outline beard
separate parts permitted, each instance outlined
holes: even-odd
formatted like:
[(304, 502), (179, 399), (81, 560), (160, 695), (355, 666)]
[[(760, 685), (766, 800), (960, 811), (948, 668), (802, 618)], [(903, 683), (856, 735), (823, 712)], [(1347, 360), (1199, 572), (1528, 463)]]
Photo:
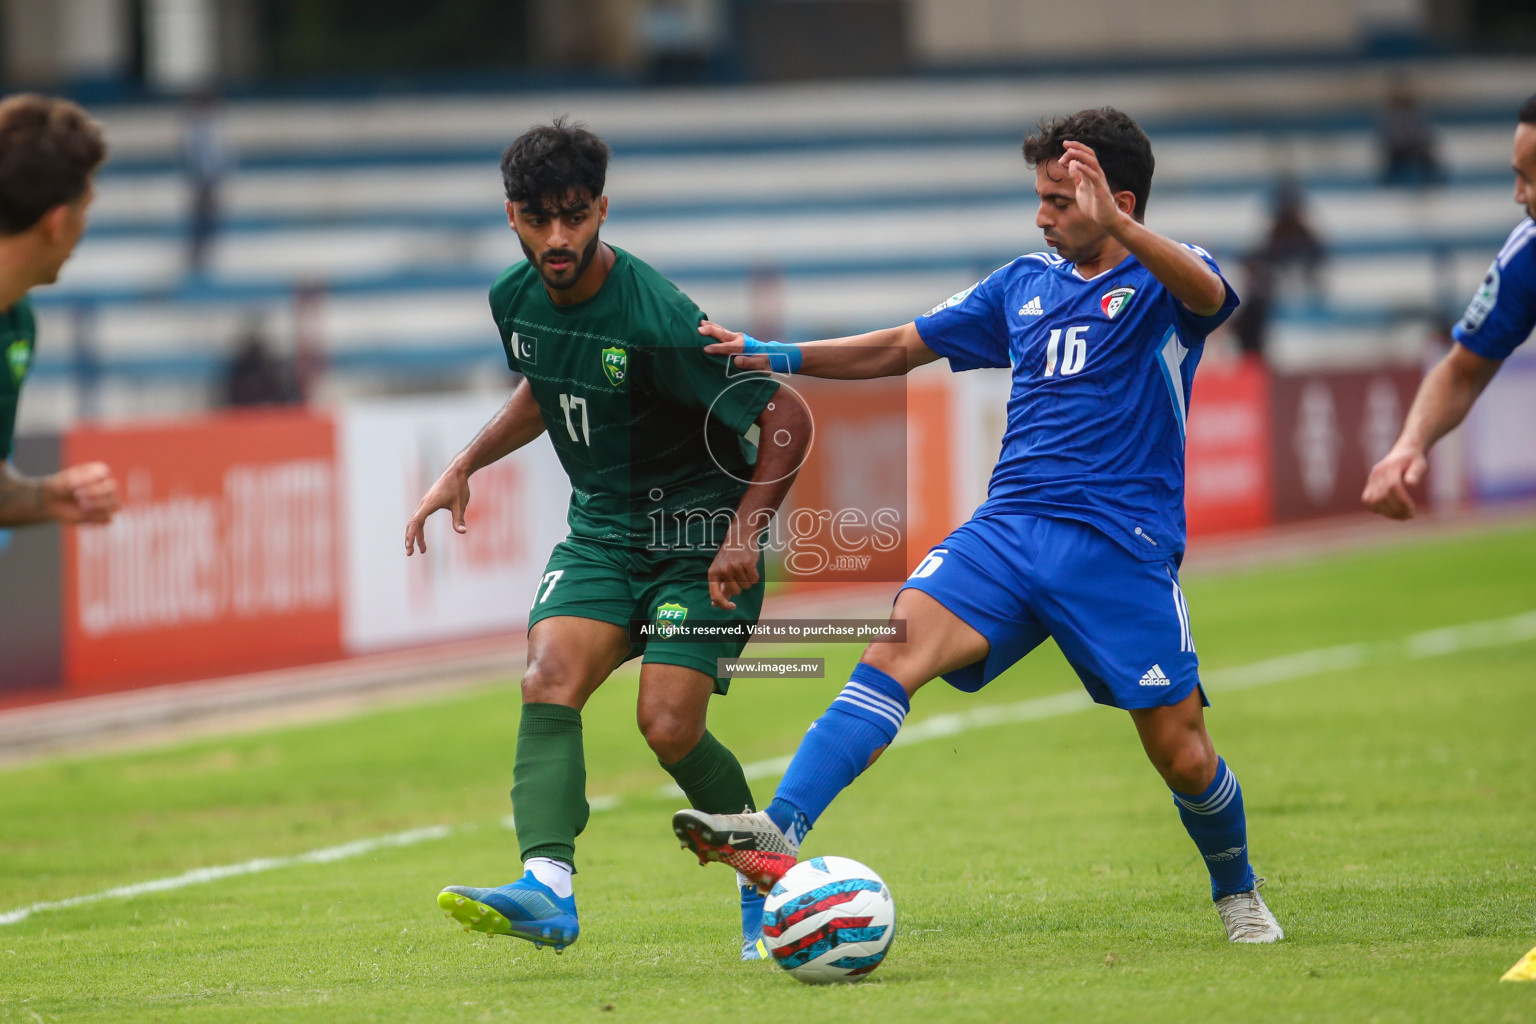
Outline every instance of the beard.
[[(527, 244), (519, 236), (519, 243), (528, 261), (532, 264), (547, 287), (553, 290), (562, 291), (573, 287), (581, 278), (595, 256), (600, 239), (600, 232), (595, 234), (589, 243), (579, 255), (572, 250), (548, 250), (541, 257), (537, 257)], [(562, 258), (572, 261), (570, 268), (560, 273), (548, 271), (544, 262), (553, 258)]]
[(1109, 240), (1107, 232), (1093, 237), (1069, 242), (1057, 235), (1053, 248), (1055, 253), (1075, 265), (1092, 262), (1098, 259), (1103, 252)]

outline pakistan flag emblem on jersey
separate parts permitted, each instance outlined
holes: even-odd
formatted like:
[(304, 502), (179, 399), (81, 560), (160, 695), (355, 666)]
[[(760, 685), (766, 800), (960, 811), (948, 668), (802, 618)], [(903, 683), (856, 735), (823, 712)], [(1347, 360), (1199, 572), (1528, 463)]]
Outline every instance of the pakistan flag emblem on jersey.
[(623, 384), (627, 376), (627, 352), (621, 348), (613, 347), (602, 350), (602, 366), (606, 377), (611, 385), (617, 387)]
[(657, 634), (664, 637), (671, 637), (686, 619), (688, 611), (685, 606), (674, 602), (658, 605), (656, 611)]
[(15, 384), (19, 386), (28, 372), (31, 354), (30, 340), (21, 340), (12, 343), (6, 350), (6, 360)]

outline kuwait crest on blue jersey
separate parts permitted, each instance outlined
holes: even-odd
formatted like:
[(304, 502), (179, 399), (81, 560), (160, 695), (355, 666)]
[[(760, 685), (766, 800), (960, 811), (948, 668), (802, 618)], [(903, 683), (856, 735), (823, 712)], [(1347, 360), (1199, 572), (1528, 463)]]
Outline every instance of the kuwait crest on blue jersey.
[(1113, 319), (1123, 310), (1135, 293), (1135, 289), (1128, 287), (1119, 287), (1105, 293), (1101, 298), (1101, 308), (1106, 318)]

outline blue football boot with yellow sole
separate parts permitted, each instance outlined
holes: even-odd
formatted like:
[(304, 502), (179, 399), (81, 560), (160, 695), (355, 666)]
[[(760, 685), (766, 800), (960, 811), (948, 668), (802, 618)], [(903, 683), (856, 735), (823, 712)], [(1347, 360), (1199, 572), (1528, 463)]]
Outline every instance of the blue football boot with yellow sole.
[(496, 888), (483, 888), (468, 886), (448, 886), (438, 894), (438, 904), (450, 917), (464, 926), (465, 930), (520, 938), (533, 942), (536, 948), (551, 946), (558, 954), (579, 939), (579, 927), (574, 896), (561, 898), (530, 873), (515, 882)]

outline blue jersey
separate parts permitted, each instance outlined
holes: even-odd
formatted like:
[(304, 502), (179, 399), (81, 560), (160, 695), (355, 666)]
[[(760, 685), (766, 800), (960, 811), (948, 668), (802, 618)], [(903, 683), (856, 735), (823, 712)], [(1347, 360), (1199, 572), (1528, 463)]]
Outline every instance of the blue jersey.
[(1453, 338), (1474, 353), (1489, 359), (1502, 360), (1529, 337), (1536, 326), (1536, 222), (1527, 216), (1512, 232), (1497, 256), (1462, 318), (1453, 329)]
[[(1194, 315), (1133, 256), (1091, 280), (1084, 280), (1069, 261), (1052, 254), (1034, 253), (1019, 258), (915, 321), (923, 341), (958, 371), (982, 367), (1012, 367), (1012, 385), (1001, 455), (989, 482), (988, 497), (975, 514), (1020, 513), (1078, 520), (1098, 528), (1143, 560), (1179, 560), (1185, 547), (1184, 486), (1184, 432), (1193, 376), (1206, 336), (1226, 319), (1239, 302), (1229, 284), (1222, 309), (1207, 318)], [(1215, 261), (1204, 250), (1189, 246), (1219, 275)]]

